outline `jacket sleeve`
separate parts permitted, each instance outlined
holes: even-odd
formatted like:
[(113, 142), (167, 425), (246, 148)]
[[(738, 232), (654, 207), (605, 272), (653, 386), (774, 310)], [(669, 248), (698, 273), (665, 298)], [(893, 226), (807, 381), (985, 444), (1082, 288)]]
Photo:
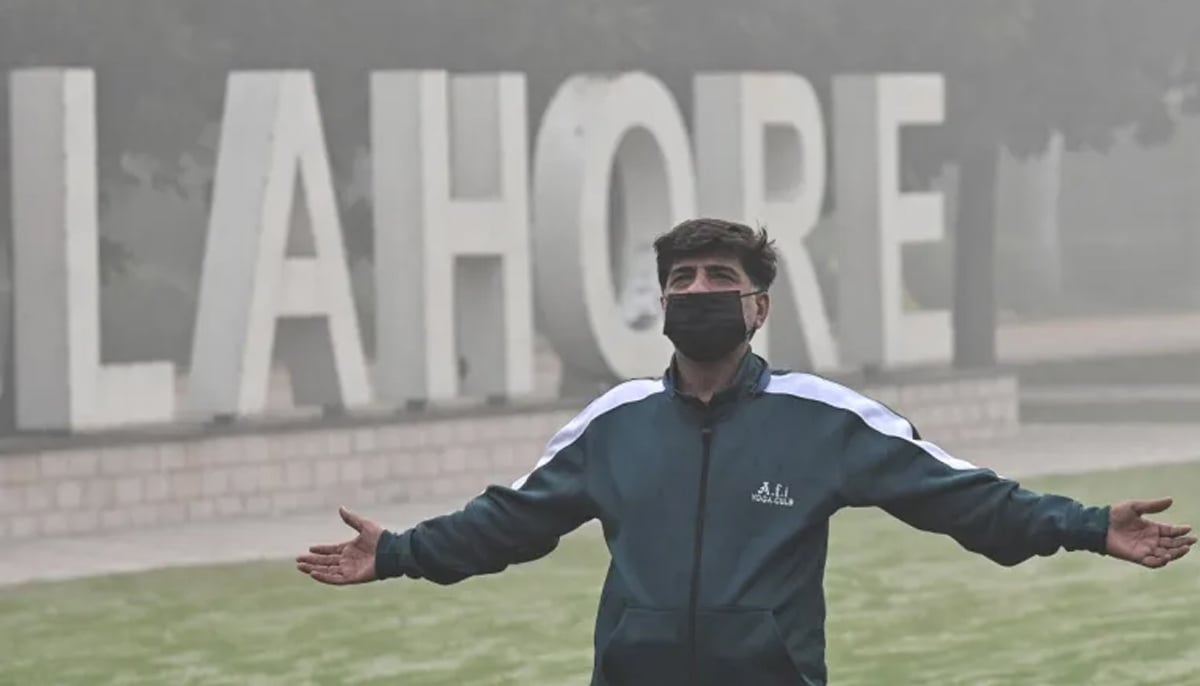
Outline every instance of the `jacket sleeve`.
[(950, 456), (938, 446), (922, 439), (910, 423), (876, 402), (861, 398), (844, 427), (845, 449), (841, 463), (841, 497), (849, 506), (877, 506), (917, 529), (949, 535), (965, 548), (1008, 567), (1037, 556), (1050, 556), (1061, 550), (1084, 550), (1105, 555), (1109, 516), (1109, 507), (1090, 507), (1060, 495), (1036, 493), (989, 470)]
[(380, 579), (403, 576), (448, 585), (473, 576), (500, 572), (510, 565), (531, 561), (547, 555), (557, 547), (559, 538), (595, 516), (595, 508), (588, 494), (586, 456), (581, 432), (569, 424), (548, 443), (545, 454), (530, 473), (509, 487), (492, 485), (456, 512), (429, 519), (402, 533), (384, 531), (376, 552), (376, 572)]

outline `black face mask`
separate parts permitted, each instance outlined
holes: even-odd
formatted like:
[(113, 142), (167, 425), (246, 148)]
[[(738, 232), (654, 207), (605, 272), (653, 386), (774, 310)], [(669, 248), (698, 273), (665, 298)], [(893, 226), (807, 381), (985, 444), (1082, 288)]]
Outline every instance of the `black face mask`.
[(741, 298), (761, 293), (758, 291), (744, 294), (731, 290), (725, 291), (699, 292), (669, 295), (667, 300), (663, 333), (671, 340), (679, 352), (689, 359), (699, 362), (711, 362), (728, 355), (751, 336), (753, 332), (747, 330), (743, 313)]

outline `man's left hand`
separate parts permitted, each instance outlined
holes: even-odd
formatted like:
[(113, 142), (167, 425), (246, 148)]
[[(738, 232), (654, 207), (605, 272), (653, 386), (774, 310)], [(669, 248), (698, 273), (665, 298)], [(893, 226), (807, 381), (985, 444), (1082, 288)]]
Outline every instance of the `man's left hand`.
[(1197, 541), (1196, 536), (1188, 536), (1192, 527), (1157, 523), (1146, 519), (1142, 515), (1162, 512), (1170, 507), (1173, 499), (1165, 498), (1151, 501), (1123, 501), (1112, 506), (1110, 513), (1110, 523), (1107, 539), (1107, 555), (1152, 568), (1159, 568), (1184, 556)]

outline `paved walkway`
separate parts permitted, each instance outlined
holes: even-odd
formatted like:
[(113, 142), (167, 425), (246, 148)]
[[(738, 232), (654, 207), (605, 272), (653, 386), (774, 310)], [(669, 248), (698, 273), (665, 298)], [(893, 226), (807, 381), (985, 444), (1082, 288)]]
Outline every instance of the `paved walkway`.
[(1142, 402), (1160, 402), (1193, 403), (1200, 402), (1200, 385), (1177, 384), (1123, 385), (1082, 385), (1035, 387), (1028, 384), (1020, 388), (1021, 400), (1048, 403), (1097, 404), (1125, 405)]
[[(188, 524), (167, 529), (147, 529), (112, 535), (17, 542), (6, 547), (0, 558), (0, 585), (36, 580), (62, 579), (183, 565), (290, 559), (312, 543), (339, 541), (349, 532), (334, 512), (260, 520), (243, 520)], [(1029, 425), (1017, 435), (985, 444), (942, 446), (958, 456), (979, 465), (985, 465), (1013, 478), (1118, 468), (1128, 466), (1200, 461), (1200, 423), (1194, 424), (1122, 424), (1098, 426), (1070, 425)], [(461, 502), (377, 507), (360, 512), (391, 528), (403, 528), (432, 515), (452, 510)], [(1131, 493), (1129, 497), (1157, 497), (1163, 494)], [(1195, 494), (1165, 494), (1192, 498)]]
[(1001, 323), (997, 328), (997, 354), (1002, 362), (1015, 364), (1042, 361), (1090, 359), (1117, 356), (1157, 355), (1200, 351), (1200, 312), (1142, 314), (1063, 318), (1055, 320)]

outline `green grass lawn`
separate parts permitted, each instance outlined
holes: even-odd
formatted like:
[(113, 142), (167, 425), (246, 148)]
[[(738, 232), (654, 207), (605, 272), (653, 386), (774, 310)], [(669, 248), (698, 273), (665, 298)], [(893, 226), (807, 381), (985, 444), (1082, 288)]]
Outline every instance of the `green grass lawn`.
[[(423, 582), (396, 581), (357, 588), (325, 588), (294, 572), (289, 562), (172, 570), (68, 582), (24, 585), (0, 590), (0, 684), (74, 686), (109, 684), (402, 684), (417, 686), (480, 684), (585, 684), (591, 658), (591, 623), (607, 557), (595, 528), (570, 536), (552, 557), (445, 589)], [(827, 585), (829, 600), (829, 660), (832, 684), (920, 685), (1200, 684), (1200, 555), (1157, 572), (1083, 553), (1040, 559), (1007, 570), (964, 551), (948, 539), (914, 531), (875, 511), (848, 511), (835, 518)], [(1178, 500), (1168, 519), (1200, 524), (1200, 464), (1030, 481), (1032, 487), (1066, 493), (1090, 502), (1171, 494)]]

